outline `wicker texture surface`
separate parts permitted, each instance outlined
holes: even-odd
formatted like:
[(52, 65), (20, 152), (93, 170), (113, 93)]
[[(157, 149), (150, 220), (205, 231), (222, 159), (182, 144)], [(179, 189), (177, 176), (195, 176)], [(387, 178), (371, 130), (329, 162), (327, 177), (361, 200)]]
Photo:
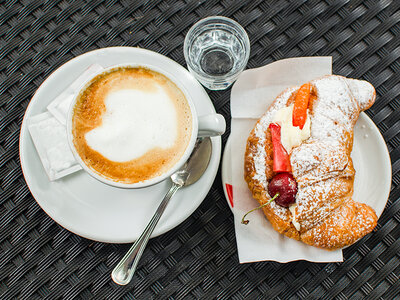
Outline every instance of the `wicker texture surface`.
[[(317, 299), (391, 299), (399, 297), (400, 289), (400, 146), (400, 1), (327, 0), (323, 1), (267, 1), (261, 0), (233, 1), (128, 1), (75, 1), (57, 0), (19, 1), (0, 1), (0, 253), (0, 299), (210, 299)], [(251, 53), (248, 68), (255, 68), (280, 59), (297, 56), (332, 55), (334, 74), (369, 80), (377, 89), (377, 102), (367, 113), (379, 127), (387, 143), (392, 161), (393, 179), (390, 199), (375, 231), (354, 245), (344, 250), (345, 261), (341, 263), (318, 264), (302, 261), (285, 264), (266, 262), (240, 265), (238, 261), (232, 215), (225, 201), (219, 173), (207, 197), (195, 213), (175, 229), (150, 241), (132, 283), (121, 288), (111, 281), (110, 272), (128, 248), (128, 245), (105, 244), (84, 239), (64, 229), (53, 221), (35, 202), (24, 180), (20, 166), (18, 148), (20, 126), (27, 106), (36, 89), (58, 67), (72, 58), (91, 50), (112, 46), (137, 46), (160, 52), (185, 66), (182, 48), (185, 34), (196, 21), (210, 15), (223, 15), (237, 20), (248, 32), (251, 43)], [(228, 131), (223, 137), (224, 145), (229, 134), (230, 113), (229, 108), (230, 90), (219, 92), (208, 92), (217, 110), (227, 118)]]

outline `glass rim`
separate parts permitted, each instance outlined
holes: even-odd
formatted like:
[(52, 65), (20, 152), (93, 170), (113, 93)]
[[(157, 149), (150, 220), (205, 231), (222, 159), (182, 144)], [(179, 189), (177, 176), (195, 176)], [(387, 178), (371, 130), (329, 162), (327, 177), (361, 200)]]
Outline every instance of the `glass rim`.
[[(210, 21), (214, 21), (211, 25), (214, 23), (217, 25), (228, 25), (238, 32), (243, 40), (245, 49), (245, 57), (240, 63), (240, 72), (242, 72), (246, 66), (250, 55), (250, 41), (247, 33), (243, 27), (236, 21), (230, 18), (222, 16), (209, 16), (198, 21), (194, 24), (192, 26), (187, 33), (184, 40), (184, 54), (185, 60), (189, 68), (194, 70), (196, 67), (189, 58), (189, 40), (193, 35), (194, 31), (198, 29), (200, 25)], [(229, 76), (231, 77), (235, 77), (236, 73)], [(221, 21), (225, 21), (227, 24), (222, 23)], [(213, 77), (218, 77), (217, 75)]]

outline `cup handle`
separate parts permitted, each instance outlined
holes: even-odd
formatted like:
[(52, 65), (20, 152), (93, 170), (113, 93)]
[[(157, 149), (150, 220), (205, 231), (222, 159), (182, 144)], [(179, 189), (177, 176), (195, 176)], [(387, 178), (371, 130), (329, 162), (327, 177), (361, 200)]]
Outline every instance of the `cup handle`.
[(210, 115), (206, 115), (198, 117), (198, 137), (206, 137), (219, 136), (223, 134), (225, 132), (226, 128), (226, 124), (225, 119), (222, 115), (218, 114), (212, 114)]

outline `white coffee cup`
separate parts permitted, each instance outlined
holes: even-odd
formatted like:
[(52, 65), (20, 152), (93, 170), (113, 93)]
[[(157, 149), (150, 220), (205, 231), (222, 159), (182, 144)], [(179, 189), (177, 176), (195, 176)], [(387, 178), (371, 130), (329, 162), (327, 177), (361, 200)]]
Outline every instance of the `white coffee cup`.
[[(194, 147), (197, 137), (216, 136), (222, 135), (225, 131), (226, 125), (224, 117), (219, 114), (213, 114), (201, 116), (198, 116), (190, 93), (173, 74), (158, 67), (147, 64), (122, 64), (110, 67), (95, 74), (82, 84), (81, 87), (74, 97), (68, 112), (67, 119), (67, 136), (70, 147), (77, 161), (87, 173), (96, 179), (104, 183), (115, 187), (124, 188), (142, 188), (156, 184), (168, 178), (180, 168), (182, 167), (189, 157)], [(169, 79), (182, 91), (186, 98), (192, 117), (192, 129), (190, 139), (185, 151), (177, 163), (176, 163), (167, 171), (158, 176), (142, 181), (134, 183), (125, 183), (112, 180), (104, 177), (96, 171), (89, 167), (82, 159), (77, 151), (73, 140), (72, 125), (73, 114), (75, 105), (82, 91), (86, 90), (91, 83), (93, 79), (99, 75), (107, 73), (114, 69), (123, 68), (121, 67), (136, 68), (143, 68), (160, 73)]]

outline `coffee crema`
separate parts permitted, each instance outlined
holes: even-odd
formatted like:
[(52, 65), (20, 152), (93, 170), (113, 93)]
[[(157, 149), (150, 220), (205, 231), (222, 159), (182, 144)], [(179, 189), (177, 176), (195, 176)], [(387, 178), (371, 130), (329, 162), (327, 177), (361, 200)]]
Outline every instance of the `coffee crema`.
[(162, 175), (172, 168), (182, 157), (190, 141), (192, 132), (192, 117), (190, 107), (183, 92), (167, 77), (157, 72), (141, 67), (120, 67), (99, 75), (92, 79), (79, 94), (72, 113), (72, 129), (73, 141), (76, 151), (87, 166), (104, 178), (117, 182), (128, 184), (141, 182)]

